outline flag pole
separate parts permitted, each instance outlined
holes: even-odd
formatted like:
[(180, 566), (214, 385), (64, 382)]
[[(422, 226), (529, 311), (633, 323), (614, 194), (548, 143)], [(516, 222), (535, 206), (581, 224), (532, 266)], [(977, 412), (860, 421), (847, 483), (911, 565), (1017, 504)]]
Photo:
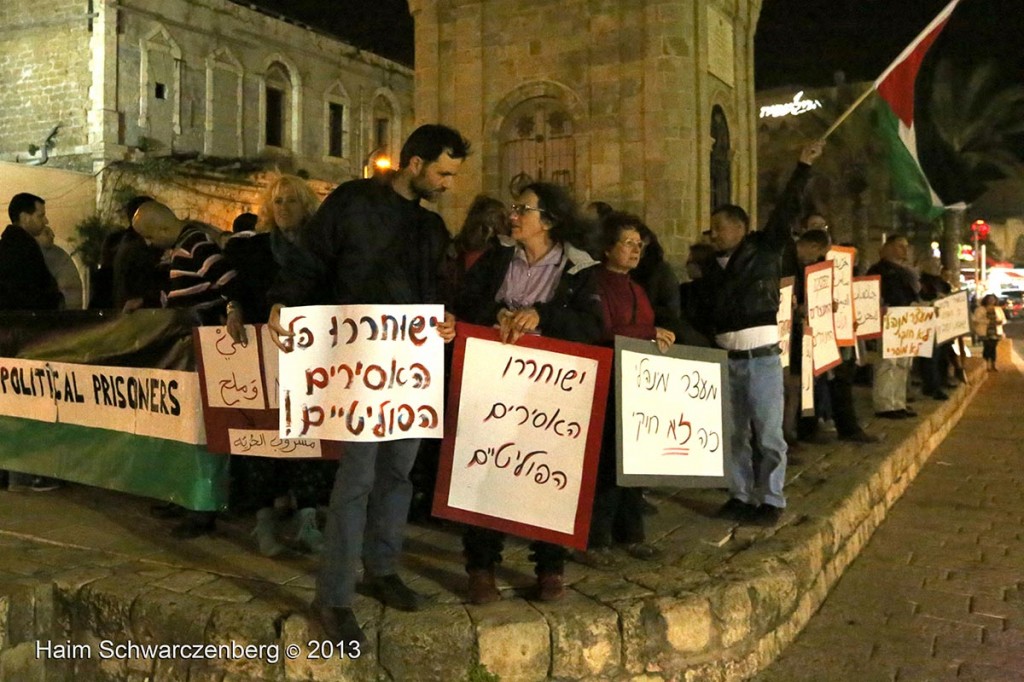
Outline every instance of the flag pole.
[(852, 113), (856, 108), (860, 106), (875, 89), (873, 84), (866, 89), (866, 90), (826, 131), (821, 138), (823, 140), (828, 138)]

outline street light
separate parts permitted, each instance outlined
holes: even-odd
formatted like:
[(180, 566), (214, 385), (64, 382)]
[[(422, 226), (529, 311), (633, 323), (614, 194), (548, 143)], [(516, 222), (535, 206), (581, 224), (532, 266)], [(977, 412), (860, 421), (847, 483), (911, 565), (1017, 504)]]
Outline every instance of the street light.
[(382, 146), (375, 149), (368, 154), (364, 161), (363, 168), (363, 178), (368, 178), (386, 172), (392, 168), (392, 163), (390, 158), (386, 152), (387, 146)]

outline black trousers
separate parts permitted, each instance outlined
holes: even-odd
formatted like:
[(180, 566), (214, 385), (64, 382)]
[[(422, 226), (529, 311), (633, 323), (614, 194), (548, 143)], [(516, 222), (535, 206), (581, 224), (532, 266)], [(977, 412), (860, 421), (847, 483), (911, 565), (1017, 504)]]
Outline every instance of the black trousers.
[[(502, 553), (504, 546), (505, 534), (499, 531), (473, 526), (466, 526), (462, 539), (467, 571), (489, 569), (502, 561)], [(534, 540), (530, 545), (531, 553), (529, 557), (535, 564), (536, 575), (551, 574), (562, 574), (568, 553), (567, 549), (558, 545)]]
[(993, 339), (984, 338), (983, 341), (983, 359), (994, 362), (996, 358), (997, 347), (999, 342), (999, 338)]
[(852, 389), (856, 368), (855, 359), (846, 359), (832, 370), (832, 376), (827, 382), (833, 410), (833, 418), (837, 433), (840, 437), (853, 435), (861, 430), (855, 411)]
[(631, 544), (645, 541), (642, 489), (638, 487), (626, 488), (617, 485), (616, 436), (616, 413), (613, 393), (607, 407), (595, 492), (589, 539), (589, 547), (608, 547), (615, 543)]

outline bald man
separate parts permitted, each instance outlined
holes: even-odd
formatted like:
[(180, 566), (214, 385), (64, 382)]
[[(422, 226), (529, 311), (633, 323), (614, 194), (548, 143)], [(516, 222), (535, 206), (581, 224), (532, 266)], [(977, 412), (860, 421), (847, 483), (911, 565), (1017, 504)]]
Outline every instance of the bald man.
[(164, 307), (192, 309), (201, 325), (218, 325), (225, 315), (229, 334), (237, 341), (246, 342), (241, 307), (232, 300), (237, 274), (224, 257), (217, 241), (220, 231), (203, 223), (179, 219), (169, 207), (157, 201), (148, 201), (138, 208), (133, 219), (133, 227), (151, 246), (172, 250), (170, 278), (162, 296)]

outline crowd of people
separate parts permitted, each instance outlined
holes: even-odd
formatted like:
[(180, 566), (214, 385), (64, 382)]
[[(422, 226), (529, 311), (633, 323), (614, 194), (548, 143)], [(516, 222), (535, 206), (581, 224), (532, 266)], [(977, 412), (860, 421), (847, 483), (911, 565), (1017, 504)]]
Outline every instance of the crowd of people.
[[(284, 175), (269, 184), (257, 212), (240, 215), (230, 232), (179, 216), (152, 197), (137, 197), (124, 207), (128, 227), (106, 239), (89, 307), (130, 311), (144, 307), (170, 307), (190, 310), (196, 324), (223, 324), (237, 341), (245, 342), (244, 324), (267, 322), (275, 342), (287, 352), (289, 332), (280, 325), (282, 307), (300, 305), (444, 303), (447, 313), (436, 330), (447, 343), (456, 336), (455, 320), (497, 327), (502, 342), (515, 344), (525, 333), (590, 344), (612, 345), (615, 335), (651, 340), (662, 352), (674, 344), (710, 346), (726, 351), (733, 423), (726, 467), (729, 497), (718, 513), (742, 523), (774, 526), (784, 511), (787, 457), (804, 442), (820, 440), (823, 422), (833, 421), (838, 438), (860, 444), (878, 440), (860, 426), (851, 392), (859, 368), (855, 353), (845, 348), (842, 363), (816, 381), (816, 417), (799, 417), (802, 328), (807, 321), (802, 268), (824, 259), (832, 243), (824, 216), (802, 210), (803, 191), (824, 145), (818, 141), (805, 147), (779, 201), (763, 227), (755, 231), (744, 208), (726, 204), (713, 210), (706, 240), (692, 245), (686, 263), (686, 281), (680, 285), (655, 233), (639, 216), (593, 201), (584, 212), (563, 187), (542, 181), (522, 186), (511, 205), (481, 194), (453, 240), (440, 216), (421, 205), (451, 188), (471, 146), (460, 133), (444, 125), (423, 125), (404, 144), (397, 171), (341, 184), (322, 203), (302, 178)], [(413, 438), (383, 442), (347, 443), (339, 463), (233, 458), (232, 504), (255, 509), (258, 550), (271, 557), (291, 547), (322, 554), (313, 609), (328, 635), (335, 641), (365, 639), (351, 608), (361, 561), (365, 590), (393, 608), (416, 611), (424, 600), (398, 577), (397, 570), (414, 483), (432, 487), (436, 447)], [(76, 294), (63, 259), (47, 255), (52, 242), (42, 197), (19, 193), (9, 204), (10, 225), (0, 239), (0, 310), (54, 310), (81, 305), (81, 281)], [(645, 541), (643, 489), (616, 485), (615, 411), (610, 403), (598, 470), (588, 551), (575, 553), (576, 560), (599, 568), (616, 563), (616, 547), (638, 559), (655, 559), (660, 552)], [(883, 305), (913, 305), (950, 292), (929, 262), (919, 275), (909, 267), (906, 238), (889, 237), (870, 273), (880, 274)], [(470, 600), (478, 605), (501, 599), (493, 571), (502, 558), (504, 534), (471, 525), (462, 534)], [(915, 415), (907, 405), (909, 361), (882, 359), (875, 363), (874, 412), (880, 418), (905, 419)], [(539, 600), (562, 598), (564, 565), (573, 556), (562, 546), (538, 541), (531, 544)], [(782, 368), (779, 332), (780, 278), (796, 277), (790, 370)], [(942, 400), (955, 357), (944, 347), (920, 369), (926, 396)], [(992, 366), (1004, 319), (987, 296), (973, 318)], [(153, 513), (184, 518), (174, 532), (191, 538), (215, 528), (215, 517), (162, 506)], [(329, 498), (324, 529), (318, 527), (316, 509)], [(419, 455), (421, 476), (410, 476)]]

